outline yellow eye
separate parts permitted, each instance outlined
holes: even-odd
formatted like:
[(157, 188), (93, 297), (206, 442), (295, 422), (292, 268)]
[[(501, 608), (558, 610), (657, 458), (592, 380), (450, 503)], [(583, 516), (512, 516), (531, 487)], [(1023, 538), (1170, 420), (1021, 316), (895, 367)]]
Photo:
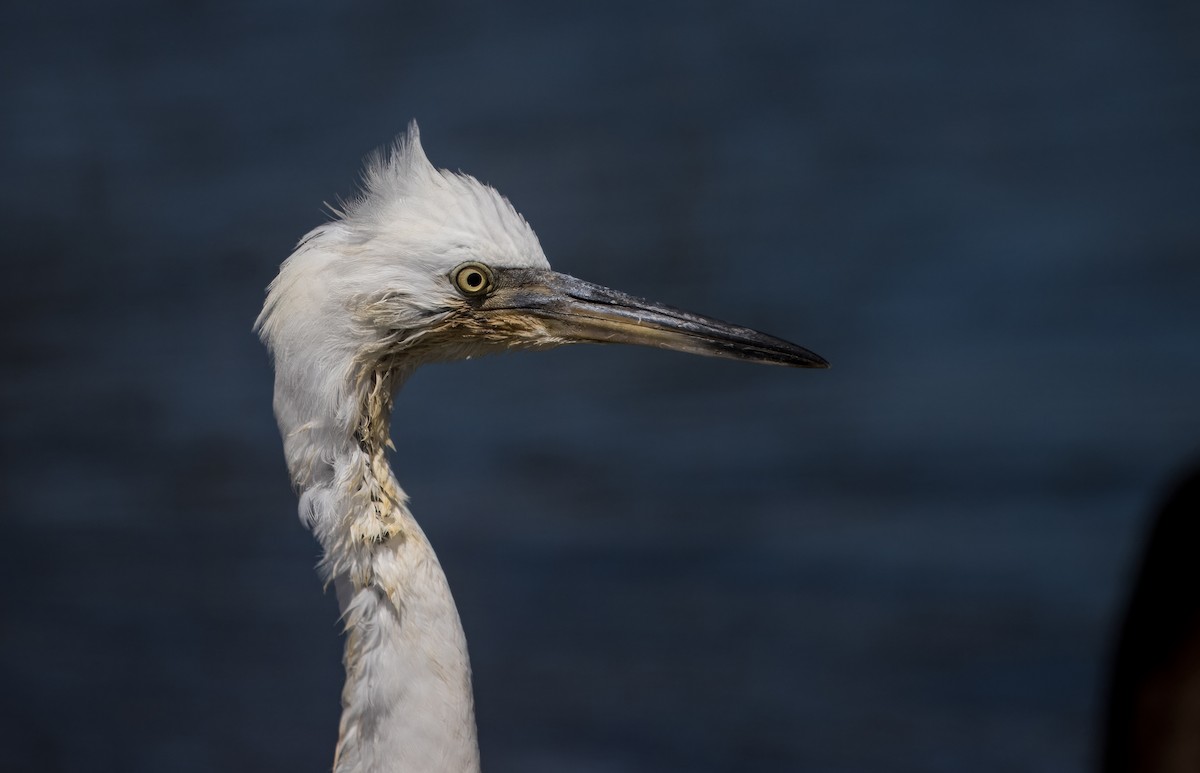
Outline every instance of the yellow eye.
[(468, 296), (478, 296), (490, 291), (493, 287), (493, 277), (490, 269), (485, 265), (474, 262), (469, 262), (461, 265), (454, 270), (452, 274), (453, 282), (459, 291)]

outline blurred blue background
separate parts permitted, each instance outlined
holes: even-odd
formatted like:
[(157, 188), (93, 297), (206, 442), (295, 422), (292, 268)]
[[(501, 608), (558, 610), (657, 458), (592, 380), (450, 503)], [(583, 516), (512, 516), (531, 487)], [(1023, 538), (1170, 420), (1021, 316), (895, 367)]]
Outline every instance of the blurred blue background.
[(5, 548), (0, 567), (0, 741), (7, 771), (327, 771), (336, 737), (341, 673), (336, 603), (315, 574), (316, 545), (297, 521), (272, 414), (270, 364), (250, 329), (267, 283), (299, 237), (324, 219), (321, 203), (354, 193), (360, 159), (418, 118), (430, 159), (496, 185), (532, 223), (558, 270), (793, 339), (832, 360), (830, 372), (799, 372), (630, 349), (589, 347), (439, 366), (418, 373), (397, 399), (394, 466), (446, 568), (472, 645), (483, 765), (488, 771), (1085, 771), (1094, 767), (1110, 647), (1150, 509), (1169, 479), (1200, 450), (1200, 80), (1200, 19), (1194, 3), (955, 2), (531, 3), (288, 3), (9, 3), (1, 29), (0, 282), (0, 486)]

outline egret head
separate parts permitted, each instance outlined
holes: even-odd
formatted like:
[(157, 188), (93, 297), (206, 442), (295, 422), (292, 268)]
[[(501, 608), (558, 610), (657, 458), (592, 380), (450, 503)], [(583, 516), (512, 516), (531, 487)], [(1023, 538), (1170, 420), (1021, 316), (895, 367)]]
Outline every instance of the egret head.
[(747, 329), (653, 303), (551, 271), (534, 231), (503, 196), (470, 176), (436, 169), (425, 157), (415, 123), (387, 154), (376, 154), (367, 164), (362, 195), (344, 206), (335, 219), (306, 235), (271, 285), (257, 327), (277, 360), (277, 402), (281, 390), (316, 391), (331, 400), (364, 372), (386, 370), (403, 374), (424, 362), (462, 358), (503, 349), (540, 348), (575, 342), (626, 343), (796, 367), (827, 367), (825, 360), (800, 346)]

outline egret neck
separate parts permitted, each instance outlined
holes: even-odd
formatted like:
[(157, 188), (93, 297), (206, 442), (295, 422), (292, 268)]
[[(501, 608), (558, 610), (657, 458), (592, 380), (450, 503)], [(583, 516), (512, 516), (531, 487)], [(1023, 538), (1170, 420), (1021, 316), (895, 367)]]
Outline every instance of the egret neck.
[[(301, 514), (323, 545), (322, 572), (334, 583), (345, 626), (343, 709), (334, 764), (335, 773), (420, 771), (471, 772), (479, 769), (469, 660), (464, 632), (445, 576), (432, 547), (409, 510), (406, 497), (391, 470), (386, 457), (393, 392), (404, 378), (402, 369), (358, 368), (360, 375), (352, 378), (355, 409), (324, 416), (300, 416), (296, 410), (314, 401), (290, 401), (278, 394), (276, 402), (292, 477), (300, 492)], [(295, 426), (285, 426), (285, 417), (296, 417)]]

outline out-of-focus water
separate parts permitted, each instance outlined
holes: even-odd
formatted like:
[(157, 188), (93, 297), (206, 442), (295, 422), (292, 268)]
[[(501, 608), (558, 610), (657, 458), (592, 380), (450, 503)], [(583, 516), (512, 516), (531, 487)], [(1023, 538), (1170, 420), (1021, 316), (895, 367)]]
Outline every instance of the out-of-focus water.
[(868, 3), (503, 5), (462, 2), (421, 9), (383, 3), (25, 4), (9, 8), (0, 31), (0, 226), (5, 278), (0, 285), (0, 490), (6, 551), (0, 566), (0, 742), (9, 771), (327, 770), (332, 756), (341, 679), (336, 604), (313, 572), (317, 547), (298, 524), (270, 408), (271, 371), (250, 329), (268, 282), (296, 239), (322, 219), (321, 202), (352, 193), (359, 159), (417, 117), (432, 161), (491, 181), (530, 219), (557, 269), (792, 338), (832, 360), (830, 372), (799, 372), (599, 346), (441, 366), (419, 373), (398, 398), (395, 466), (449, 574), (472, 646), (482, 750), (488, 771), (1083, 771), (1092, 767), (1106, 656), (1147, 510), (1168, 478), (1200, 449), (1200, 217), (1200, 111), (1196, 11), (1184, 3)]

